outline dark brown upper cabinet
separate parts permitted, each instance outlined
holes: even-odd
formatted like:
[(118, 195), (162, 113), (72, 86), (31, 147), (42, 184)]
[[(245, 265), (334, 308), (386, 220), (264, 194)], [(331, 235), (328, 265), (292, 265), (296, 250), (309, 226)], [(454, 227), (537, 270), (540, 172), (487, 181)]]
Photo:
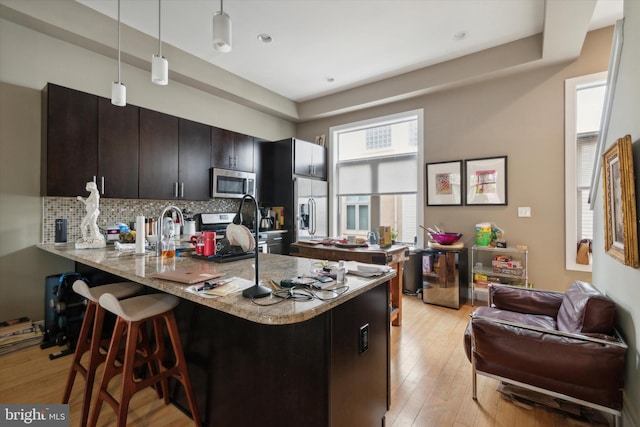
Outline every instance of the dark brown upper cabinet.
[(99, 97), (98, 102), (98, 163), (97, 184), (102, 196), (113, 198), (138, 198), (139, 159), (139, 130), (138, 126), (139, 108), (133, 105), (127, 105), (123, 107), (115, 106), (108, 99)]
[(210, 166), (254, 172), (259, 162), (259, 151), (254, 149), (254, 137), (226, 130), (132, 105), (121, 107), (113, 106), (108, 99), (49, 83), (43, 91), (43, 121), (41, 190), (42, 196), (70, 196), (86, 195), (86, 182), (95, 181), (102, 196), (113, 198), (169, 199), (210, 200)]
[(210, 182), (209, 175), (211, 152), (211, 127), (207, 125), (185, 119), (179, 119), (179, 194), (180, 198), (191, 200), (206, 200), (210, 198)]
[(90, 181), (96, 180), (98, 172), (98, 147), (97, 143), (98, 123), (98, 97), (88, 94), (49, 83), (43, 91), (43, 107), (41, 177), (41, 195), (46, 196), (87, 196), (86, 183)]
[(139, 111), (140, 164), (139, 183), (139, 198), (146, 199), (174, 199), (179, 197), (180, 192), (178, 176), (179, 160), (179, 121), (177, 117), (146, 109), (141, 107)]
[(168, 199), (209, 200), (209, 174), (211, 150), (210, 133), (210, 126), (158, 112), (140, 108), (140, 174), (139, 197), (145, 199)]
[(239, 170), (243, 171), (254, 172), (254, 137), (215, 127), (211, 127), (211, 144), (212, 148), (211, 155), (211, 166), (221, 168)]

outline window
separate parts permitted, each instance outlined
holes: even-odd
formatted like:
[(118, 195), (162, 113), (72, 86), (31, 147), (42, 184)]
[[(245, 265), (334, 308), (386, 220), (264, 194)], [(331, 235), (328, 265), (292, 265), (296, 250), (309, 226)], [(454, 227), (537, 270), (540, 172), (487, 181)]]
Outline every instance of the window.
[(391, 138), (391, 126), (379, 126), (375, 127), (366, 129), (366, 144), (367, 150), (372, 150), (380, 148), (387, 148), (391, 147), (392, 143)]
[(346, 222), (346, 231), (353, 232), (364, 231), (365, 233), (369, 231), (369, 225), (370, 217), (369, 213), (370, 207), (370, 196), (345, 196)]
[(606, 73), (599, 73), (566, 80), (565, 85), (565, 224), (566, 267), (568, 270), (591, 271), (591, 265), (581, 265), (576, 263), (576, 256), (577, 244), (581, 239), (593, 239), (593, 215), (588, 202), (589, 198), (590, 184), (595, 161), (596, 146), (598, 139), (606, 85)]
[(331, 151), (334, 167), (333, 174), (332, 199), (339, 201), (332, 215), (332, 233), (337, 236), (351, 234), (365, 237), (370, 230), (376, 231), (380, 225), (389, 225), (397, 234), (396, 240), (403, 243), (412, 243), (416, 240), (417, 229), (418, 207), (422, 205), (421, 191), (423, 176), (422, 169), (418, 167), (421, 161), (421, 147), (422, 111), (420, 110), (341, 126), (331, 129)]

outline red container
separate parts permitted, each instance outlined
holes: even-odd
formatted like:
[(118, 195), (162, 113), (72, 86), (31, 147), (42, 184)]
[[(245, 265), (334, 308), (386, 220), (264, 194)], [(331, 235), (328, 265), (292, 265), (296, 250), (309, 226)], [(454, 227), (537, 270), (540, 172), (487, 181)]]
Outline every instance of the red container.
[(204, 236), (200, 233), (198, 233), (190, 237), (190, 242), (194, 245), (196, 254), (199, 255), (203, 255), (204, 253)]
[(203, 256), (211, 256), (216, 254), (216, 232), (204, 232), (203, 235), (204, 239)]

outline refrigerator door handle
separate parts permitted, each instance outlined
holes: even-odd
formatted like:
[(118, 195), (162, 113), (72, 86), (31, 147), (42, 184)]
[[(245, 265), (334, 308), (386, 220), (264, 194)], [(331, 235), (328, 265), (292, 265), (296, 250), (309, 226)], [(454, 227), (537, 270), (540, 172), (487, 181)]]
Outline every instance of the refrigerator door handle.
[(316, 203), (314, 199), (313, 198), (309, 198), (308, 202), (309, 208), (309, 233), (311, 236), (315, 235), (316, 231)]

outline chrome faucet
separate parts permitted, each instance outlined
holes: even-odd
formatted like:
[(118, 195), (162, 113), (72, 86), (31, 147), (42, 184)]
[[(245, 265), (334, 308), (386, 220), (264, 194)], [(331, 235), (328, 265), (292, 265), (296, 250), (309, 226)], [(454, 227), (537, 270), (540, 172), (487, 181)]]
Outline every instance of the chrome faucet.
[(157, 222), (158, 233), (158, 240), (156, 244), (156, 255), (159, 256), (161, 255), (162, 247), (162, 241), (164, 237), (164, 224), (163, 220), (166, 214), (171, 211), (175, 211), (179, 219), (180, 225), (184, 224), (183, 216), (181, 210), (175, 206), (169, 205), (162, 210)]

